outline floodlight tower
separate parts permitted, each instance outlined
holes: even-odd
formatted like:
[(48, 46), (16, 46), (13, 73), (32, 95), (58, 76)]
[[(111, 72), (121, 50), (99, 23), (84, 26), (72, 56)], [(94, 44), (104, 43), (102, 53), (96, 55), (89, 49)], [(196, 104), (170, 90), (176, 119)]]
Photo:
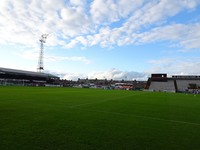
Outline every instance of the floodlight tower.
[(42, 34), (41, 37), (40, 41), (39, 39), (40, 43), (40, 53), (38, 62), (38, 66), (37, 70), (38, 72), (42, 72), (44, 70), (43, 61), (44, 48), (44, 44), (46, 41), (48, 34)]

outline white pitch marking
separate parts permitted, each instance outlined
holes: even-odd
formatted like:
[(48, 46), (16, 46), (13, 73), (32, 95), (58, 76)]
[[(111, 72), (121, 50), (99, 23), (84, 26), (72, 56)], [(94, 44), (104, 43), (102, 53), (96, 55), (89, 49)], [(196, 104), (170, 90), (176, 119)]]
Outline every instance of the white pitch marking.
[(101, 103), (114, 100), (118, 100), (122, 98), (129, 97), (137, 95), (148, 94), (146, 93), (137, 93), (139, 94), (128, 95), (116, 98), (113, 98), (100, 101), (96, 102), (97, 101), (93, 102), (85, 103), (77, 105), (67, 106), (70, 108), (76, 108), (76, 107), (88, 105)]
[[(88, 109), (74, 108), (75, 109), (83, 110), (88, 111), (96, 112), (101, 113), (106, 113), (115, 115), (130, 116), (140, 118), (144, 118), (153, 120), (164, 121), (176, 123), (183, 124), (193, 125), (200, 126), (200, 123), (187, 122), (185, 121), (173, 120), (160, 118), (147, 116), (138, 115), (130, 114), (123, 113), (113, 112), (106, 111), (96, 110)], [(74, 107), (69, 107), (72, 108)]]

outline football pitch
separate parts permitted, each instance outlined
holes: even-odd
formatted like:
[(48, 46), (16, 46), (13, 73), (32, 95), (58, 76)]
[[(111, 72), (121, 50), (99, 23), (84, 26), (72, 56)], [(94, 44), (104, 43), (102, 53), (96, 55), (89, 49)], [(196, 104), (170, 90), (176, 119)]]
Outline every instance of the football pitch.
[(109, 90), (89, 89), (67, 88), (27, 87), (0, 87), (0, 149), (3, 150), (89, 150), (165, 150), (200, 150), (200, 95), (153, 92), (129, 91)]

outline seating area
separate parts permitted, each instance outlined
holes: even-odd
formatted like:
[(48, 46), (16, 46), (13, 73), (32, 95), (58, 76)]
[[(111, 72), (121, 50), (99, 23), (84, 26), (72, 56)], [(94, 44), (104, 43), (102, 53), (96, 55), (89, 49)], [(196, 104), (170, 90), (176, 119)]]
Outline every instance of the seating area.
[(12, 69), (8, 68), (4, 68), (0, 67), (0, 85), (9, 86), (13, 85), (24, 86), (44, 86), (46, 84), (55, 84), (60, 78), (54, 75), (47, 73), (37, 72), (22, 70)]
[(167, 77), (167, 74), (152, 74), (151, 78), (148, 79), (148, 86), (147, 86), (150, 91), (159, 91), (176, 92), (184, 92), (199, 91), (200, 89), (200, 76), (190, 76), (192, 75), (186, 76), (187, 75), (181, 76), (182, 75), (177, 76)]
[(163, 91), (172, 92), (176, 92), (175, 85), (174, 86), (174, 81), (173, 80), (169, 80), (165, 82), (153, 81), (152, 81), (150, 85), (149, 90), (158, 91)]
[(179, 79), (176, 80), (177, 86), (177, 90), (180, 91), (186, 91), (188, 88), (190, 83), (191, 84), (195, 84), (199, 86), (200, 86), (200, 80), (177, 80)]

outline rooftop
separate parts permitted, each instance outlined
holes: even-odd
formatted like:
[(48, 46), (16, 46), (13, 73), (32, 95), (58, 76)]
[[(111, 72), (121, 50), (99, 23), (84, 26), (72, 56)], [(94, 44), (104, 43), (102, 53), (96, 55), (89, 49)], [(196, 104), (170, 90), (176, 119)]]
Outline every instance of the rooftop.
[(60, 78), (56, 76), (51, 74), (40, 72), (27, 71), (23, 70), (12, 69), (8, 68), (4, 68), (0, 67), (0, 74), (8, 74), (23, 75), (30, 76), (45, 77), (58, 78)]

